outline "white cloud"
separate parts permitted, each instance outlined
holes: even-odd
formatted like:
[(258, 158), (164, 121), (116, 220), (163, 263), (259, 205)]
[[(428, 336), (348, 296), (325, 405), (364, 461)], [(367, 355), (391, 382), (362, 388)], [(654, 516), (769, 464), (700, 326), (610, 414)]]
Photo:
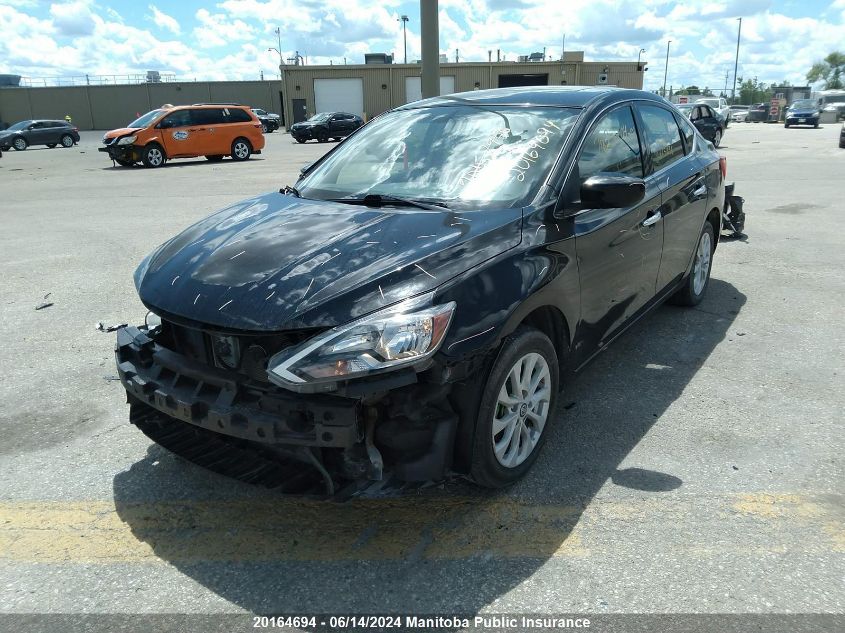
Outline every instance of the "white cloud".
[(81, 0), (51, 5), (50, 10), (54, 25), (60, 34), (71, 37), (91, 34), (95, 27), (95, 19), (88, 2)]
[(177, 35), (181, 33), (181, 29), (180, 25), (176, 19), (160, 10), (154, 5), (149, 5), (149, 8), (152, 12), (152, 21), (160, 28), (169, 31), (172, 33)]

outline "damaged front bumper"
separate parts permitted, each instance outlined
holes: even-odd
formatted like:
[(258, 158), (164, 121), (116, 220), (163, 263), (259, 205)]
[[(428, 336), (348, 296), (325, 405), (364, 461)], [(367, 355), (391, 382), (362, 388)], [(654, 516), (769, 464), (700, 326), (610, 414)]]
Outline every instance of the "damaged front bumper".
[(140, 154), (134, 145), (118, 145), (115, 144), (104, 147), (99, 147), (97, 151), (107, 153), (112, 160), (122, 162), (137, 162), (141, 160)]
[(281, 489), (289, 493), (348, 495), (371, 490), (400, 489), (445, 478), (450, 470), (458, 418), (447, 401), (451, 385), (408, 384), (394, 390), (351, 396), (297, 394), (237, 372), (200, 362), (163, 346), (147, 328), (125, 327), (117, 330), (116, 359), (118, 372), (131, 406), (130, 420), (156, 442), (187, 459), (228, 476)]

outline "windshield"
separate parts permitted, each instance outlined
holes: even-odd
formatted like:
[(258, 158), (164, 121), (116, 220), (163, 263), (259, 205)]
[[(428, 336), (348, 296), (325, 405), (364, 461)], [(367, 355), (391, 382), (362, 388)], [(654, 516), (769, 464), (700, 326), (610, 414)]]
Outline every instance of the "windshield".
[(444, 203), (451, 207), (494, 208), (522, 206), (529, 201), (546, 178), (579, 112), (573, 108), (455, 105), (395, 111), (376, 119), (343, 144), (301, 182), (299, 188), (303, 197), (330, 199), (378, 194)]
[(678, 105), (677, 107), (682, 113), (688, 117), (690, 116), (693, 108), (693, 106), (689, 105)]
[(816, 101), (812, 99), (802, 99), (794, 102), (790, 107), (793, 109), (811, 109), (816, 108)]
[(253, 108), (252, 111), (258, 115), (263, 115), (267, 113), (261, 109), (255, 108)]
[(309, 121), (316, 122), (320, 122), (325, 120), (329, 118), (330, 114), (328, 113), (319, 113), (307, 120)]
[(134, 121), (129, 123), (127, 127), (132, 128), (142, 128), (146, 127), (156, 119), (160, 115), (166, 111), (162, 109), (158, 109), (149, 112)]
[(22, 121), (10, 126), (7, 130), (10, 131), (17, 131), (25, 129), (28, 125), (33, 122), (29, 120), (25, 120), (27, 121)]

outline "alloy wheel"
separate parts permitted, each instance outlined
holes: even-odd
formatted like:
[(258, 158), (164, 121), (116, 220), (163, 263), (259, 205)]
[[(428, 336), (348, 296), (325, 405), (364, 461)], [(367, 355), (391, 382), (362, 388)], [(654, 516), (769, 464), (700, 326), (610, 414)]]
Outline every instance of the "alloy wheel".
[(249, 153), (249, 149), (245, 143), (241, 141), (235, 144), (233, 150), (238, 159), (245, 159)]
[(156, 148), (152, 148), (147, 152), (148, 161), (152, 166), (157, 167), (161, 165), (163, 161), (163, 156), (160, 150)]
[(500, 389), (493, 417), (492, 430), (492, 439), (494, 455), (499, 463), (506, 468), (515, 468), (524, 462), (531, 454), (539, 442), (548, 417), (551, 397), (551, 378), (548, 363), (542, 355), (532, 352), (525, 355), (513, 365)]
[(66, 135), (61, 138), (61, 143), (63, 147), (68, 148), (73, 146), (74, 142), (72, 137), (68, 135)]
[(707, 281), (709, 270), (712, 251), (710, 234), (705, 231), (701, 236), (696, 255), (693, 272), (693, 290), (696, 295), (700, 295), (703, 291)]
[(21, 151), (26, 149), (27, 145), (26, 141), (21, 138), (19, 138), (14, 141), (13, 145), (16, 150)]

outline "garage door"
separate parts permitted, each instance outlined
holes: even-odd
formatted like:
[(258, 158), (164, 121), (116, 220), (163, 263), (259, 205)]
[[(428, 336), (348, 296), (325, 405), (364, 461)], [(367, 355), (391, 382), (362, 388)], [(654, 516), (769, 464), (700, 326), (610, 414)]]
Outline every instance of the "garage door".
[[(406, 103), (422, 99), (421, 92), (421, 78), (417, 76), (406, 77), (405, 85)], [(455, 93), (455, 76), (440, 76), (440, 95), (446, 95)]]
[(347, 79), (314, 79), (314, 85), (316, 112), (347, 112), (362, 116), (364, 112), (363, 103), (363, 79), (345, 78)]

